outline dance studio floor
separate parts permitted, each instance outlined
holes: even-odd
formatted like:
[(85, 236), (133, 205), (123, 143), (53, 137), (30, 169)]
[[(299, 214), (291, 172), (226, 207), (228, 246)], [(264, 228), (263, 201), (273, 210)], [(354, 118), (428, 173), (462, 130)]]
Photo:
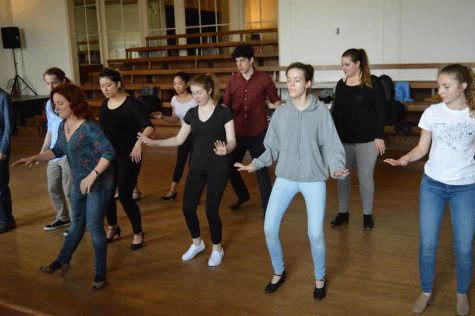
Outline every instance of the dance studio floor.
[[(307, 229), (305, 206), (300, 194), (295, 198), (284, 218), (281, 230), (287, 274), (287, 280), (277, 292), (270, 295), (264, 292), (264, 287), (273, 275), (264, 239), (262, 213), (259, 206), (257, 185), (254, 175), (244, 175), (253, 198), (238, 211), (231, 211), (228, 207), (236, 199), (229, 185), (226, 191), (221, 206), (225, 256), (222, 264), (214, 268), (207, 267), (207, 262), (211, 247), (209, 232), (202, 203), (199, 208), (202, 232), (207, 249), (190, 262), (181, 262), (181, 256), (191, 242), (181, 210), (183, 186), (184, 181), (180, 182), (178, 200), (163, 202), (160, 198), (168, 189), (174, 164), (174, 156), (147, 151), (145, 155), (139, 183), (143, 196), (140, 202), (145, 233), (145, 246), (140, 251), (130, 251), (129, 246), (132, 239), (131, 227), (122, 209), (119, 209), (122, 236), (108, 247), (108, 283), (104, 289), (96, 292), (90, 290), (93, 273), (93, 255), (90, 239), (87, 233), (71, 261), (71, 269), (63, 279), (59, 274), (47, 275), (40, 272), (39, 266), (51, 263), (63, 243), (62, 231), (44, 232), (43, 226), (53, 220), (54, 214), (46, 191), (45, 164), (30, 168), (18, 167), (11, 169), (11, 185), (17, 229), (9, 233), (0, 235), (0, 315), (257, 315), (412, 315), (411, 306), (419, 293), (417, 261), (418, 239), (418, 189), (420, 172), (381, 168), (376, 173), (375, 228), (368, 232), (363, 230), (361, 205), (355, 179), (352, 193), (350, 224), (334, 229), (330, 228), (330, 221), (337, 212), (336, 186), (334, 181), (328, 182), (327, 215), (325, 225), (328, 289), (327, 298), (318, 302), (313, 299), (313, 267), (306, 233)], [(454, 315), (456, 282), (450, 222), (446, 215), (441, 233), (434, 301), (424, 315)], [(41, 147), (41, 138), (30, 135), (13, 137), (13, 160), (36, 153)], [(475, 307), (473, 295), (470, 304)]]

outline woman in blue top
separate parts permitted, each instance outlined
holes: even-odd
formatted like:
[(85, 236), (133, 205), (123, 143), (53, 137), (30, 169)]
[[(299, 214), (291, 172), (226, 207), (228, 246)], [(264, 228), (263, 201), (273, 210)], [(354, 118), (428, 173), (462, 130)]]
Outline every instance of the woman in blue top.
[(72, 84), (65, 84), (54, 88), (51, 92), (54, 108), (63, 120), (59, 127), (58, 139), (53, 148), (40, 154), (18, 160), (12, 165), (23, 164), (30, 166), (39, 161), (47, 161), (66, 155), (69, 162), (73, 179), (71, 193), (72, 225), (62, 248), (56, 260), (48, 266), (40, 267), (41, 272), (52, 273), (60, 269), (62, 277), (68, 271), (70, 259), (83, 237), (86, 225), (90, 234), (95, 253), (95, 268), (96, 272), (92, 287), (93, 291), (104, 287), (106, 274), (107, 242), (104, 227), (104, 212), (112, 196), (113, 190), (113, 176), (111, 168), (108, 168), (115, 155), (112, 146), (98, 124), (93, 120), (93, 116), (83, 94), (78, 87)]
[(299, 192), (303, 195), (307, 206), (308, 232), (314, 264), (315, 286), (313, 293), (314, 299), (321, 300), (326, 296), (325, 267), (325, 244), (323, 230), (323, 225), (326, 197), (326, 181), (328, 177), (339, 178), (345, 177), (349, 172), (345, 167), (345, 153), (332, 120), (330, 113), (323, 103), (317, 103), (316, 97), (306, 92), (312, 85), (314, 70), (312, 66), (297, 62), (290, 64), (286, 71), (288, 92), (290, 96), (286, 103), (275, 111), (264, 140), (265, 152), (246, 166), (239, 163), (233, 164), (241, 171), (254, 172), (277, 161), (276, 172), (277, 178), (274, 184), (266, 211), (264, 227), (266, 241), (274, 271), (274, 276), (265, 288), (266, 293), (275, 292), (284, 281), (286, 276), (279, 232), (282, 219), (293, 197)]
[(424, 174), (420, 183), (419, 219), (420, 231), (419, 268), (422, 293), (413, 305), (413, 312), (422, 313), (431, 302), (435, 271), (436, 253), (440, 228), (446, 204), (449, 203), (453, 230), (456, 262), (457, 290), (457, 301), (456, 310), (458, 315), (469, 315), (469, 305), (467, 296), (473, 272), (473, 241), (475, 230), (475, 126), (474, 74), (471, 68), (458, 64), (452, 64), (443, 68), (438, 75), (439, 93), (443, 102), (432, 105), (424, 111), (419, 123), (421, 134), (418, 145), (409, 152), (398, 159), (385, 159), (385, 162), (393, 166), (405, 166), (409, 163), (421, 159), (429, 152), (429, 158), (424, 167)]

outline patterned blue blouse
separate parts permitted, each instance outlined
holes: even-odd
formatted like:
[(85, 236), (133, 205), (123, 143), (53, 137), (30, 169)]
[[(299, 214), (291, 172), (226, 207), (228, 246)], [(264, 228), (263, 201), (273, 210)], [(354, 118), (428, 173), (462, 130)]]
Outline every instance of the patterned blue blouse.
[[(79, 187), (81, 181), (93, 171), (101, 157), (109, 161), (115, 158), (115, 154), (114, 149), (97, 122), (90, 120), (85, 120), (73, 134), (68, 143), (64, 130), (65, 120), (60, 124), (58, 134), (58, 139), (52, 150), (56, 157), (60, 157), (66, 155), (69, 163), (73, 180), (73, 186)], [(113, 188), (113, 172), (112, 168), (107, 168), (96, 180), (90, 190), (101, 190), (104, 184), (108, 190)]]

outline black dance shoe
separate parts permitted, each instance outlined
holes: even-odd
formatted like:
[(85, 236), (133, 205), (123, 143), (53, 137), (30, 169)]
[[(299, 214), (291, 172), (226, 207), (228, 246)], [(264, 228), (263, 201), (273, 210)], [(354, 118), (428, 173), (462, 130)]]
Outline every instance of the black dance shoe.
[(177, 196), (177, 192), (175, 191), (169, 191), (167, 194), (161, 197), (163, 201), (164, 200), (175, 200)]
[(61, 270), (61, 272), (60, 276), (64, 277), (65, 273), (66, 274), (70, 267), (69, 263), (67, 263), (61, 264), (61, 263), (57, 261), (53, 261), (49, 266), (44, 266), (40, 267), (40, 271), (46, 273), (51, 274), (57, 271), (57, 270)]
[(265, 289), (265, 292), (270, 294), (276, 291), (277, 291), (281, 284), (282, 284), (285, 282), (286, 274), (285, 269), (282, 274), (283, 275), (277, 275), (275, 276), (280, 276), (280, 278), (277, 283), (274, 284), (271, 282), (268, 283)]
[(133, 234), (136, 235), (141, 235), (142, 237), (142, 238), (141, 242), (137, 244), (133, 243), (130, 244), (130, 249), (135, 251), (136, 250), (141, 249), (143, 245), (144, 237), (144, 233), (142, 232), (138, 234)]
[(113, 228), (108, 228), (108, 231), (113, 231), (113, 233), (111, 237), (107, 238), (107, 242), (109, 243), (113, 242), (115, 236), (117, 236), (119, 239), (121, 234), (121, 230), (120, 226), (117, 226)]
[(322, 300), (326, 295), (326, 291), (327, 283), (328, 281), (324, 279), (324, 285), (322, 288), (318, 288), (315, 286), (313, 294), (314, 298), (314, 299), (318, 300)]
[(371, 230), (374, 226), (373, 218), (372, 215), (363, 215), (363, 226), (365, 230)]
[(334, 226), (338, 226), (349, 222), (349, 213), (345, 213), (339, 212), (338, 214), (332, 222), (331, 220), (331, 225)]

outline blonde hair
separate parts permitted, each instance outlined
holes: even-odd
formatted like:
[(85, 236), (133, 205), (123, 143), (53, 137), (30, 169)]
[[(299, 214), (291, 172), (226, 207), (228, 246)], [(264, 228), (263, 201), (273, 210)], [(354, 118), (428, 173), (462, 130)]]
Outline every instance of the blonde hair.
[(473, 70), (469, 67), (459, 64), (449, 64), (440, 70), (439, 74), (446, 74), (451, 75), (460, 83), (458, 84), (466, 83), (467, 85), (466, 89), (464, 90), (464, 94), (471, 116), (475, 118), (475, 111), (474, 88), (475, 90), (474, 84), (474, 80), (475, 76)]
[(191, 81), (190, 82), (190, 86), (193, 85), (198, 85), (200, 86), (208, 92), (213, 91), (210, 95), (211, 99), (217, 104), (219, 102), (220, 98), (220, 94), (218, 81), (217, 77), (213, 74), (211, 73), (207, 73), (209, 74), (198, 74), (192, 77)]

